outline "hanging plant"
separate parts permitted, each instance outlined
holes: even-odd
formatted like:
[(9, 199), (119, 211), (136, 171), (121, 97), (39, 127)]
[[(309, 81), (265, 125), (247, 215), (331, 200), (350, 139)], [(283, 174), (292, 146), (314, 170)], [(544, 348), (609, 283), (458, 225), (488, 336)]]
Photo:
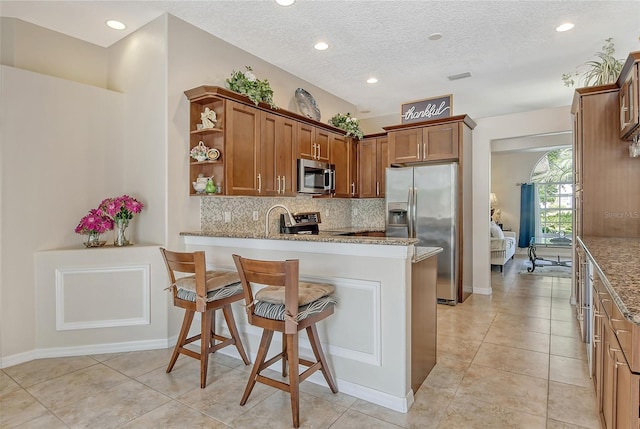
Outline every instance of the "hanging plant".
[(615, 58), (614, 54), (615, 52), (613, 38), (607, 38), (601, 52), (595, 54), (598, 60), (589, 61), (578, 67), (575, 73), (566, 73), (562, 75), (562, 79), (566, 87), (575, 85), (575, 77), (581, 76), (580, 68), (586, 66), (587, 70), (582, 73), (583, 86), (597, 86), (616, 82), (623, 67), (623, 61)]

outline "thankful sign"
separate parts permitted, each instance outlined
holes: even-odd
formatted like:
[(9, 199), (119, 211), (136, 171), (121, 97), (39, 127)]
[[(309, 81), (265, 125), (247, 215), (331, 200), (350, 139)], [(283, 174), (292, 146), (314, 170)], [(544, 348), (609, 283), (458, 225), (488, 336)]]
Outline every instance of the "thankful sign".
[(452, 94), (447, 95), (409, 102), (402, 104), (401, 109), (401, 124), (428, 120), (447, 117), (451, 116), (452, 104)]

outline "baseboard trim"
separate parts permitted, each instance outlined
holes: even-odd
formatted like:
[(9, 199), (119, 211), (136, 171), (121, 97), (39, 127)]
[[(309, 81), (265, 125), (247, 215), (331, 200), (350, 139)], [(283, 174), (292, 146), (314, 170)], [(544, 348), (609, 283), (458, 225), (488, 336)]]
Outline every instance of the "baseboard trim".
[(486, 295), (492, 295), (492, 288), (490, 287), (486, 288), (474, 287), (473, 290), (473, 294)]
[(174, 338), (115, 343), (85, 345), (72, 347), (59, 347), (34, 350), (0, 358), (0, 368), (5, 368), (38, 359), (64, 357), (90, 355), (111, 353), (137, 351), (159, 349), (165, 349), (174, 345), (177, 337)]

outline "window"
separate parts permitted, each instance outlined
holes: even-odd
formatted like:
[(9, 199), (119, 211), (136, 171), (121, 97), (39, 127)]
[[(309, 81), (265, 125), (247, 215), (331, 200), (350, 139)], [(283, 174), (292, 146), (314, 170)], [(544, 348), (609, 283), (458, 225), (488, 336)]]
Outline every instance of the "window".
[(550, 150), (539, 160), (534, 169), (531, 180), (536, 186), (539, 214), (536, 218), (537, 222), (536, 229), (541, 235), (546, 237), (571, 236), (573, 221), (573, 205), (574, 197), (573, 180), (572, 147)]

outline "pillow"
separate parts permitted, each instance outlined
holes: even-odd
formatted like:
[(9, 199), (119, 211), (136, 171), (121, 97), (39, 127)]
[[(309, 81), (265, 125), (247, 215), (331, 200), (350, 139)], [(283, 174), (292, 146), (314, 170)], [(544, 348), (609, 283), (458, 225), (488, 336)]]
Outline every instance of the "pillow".
[(490, 227), (491, 238), (498, 238), (503, 239), (504, 237), (504, 233), (496, 223), (492, 221)]

